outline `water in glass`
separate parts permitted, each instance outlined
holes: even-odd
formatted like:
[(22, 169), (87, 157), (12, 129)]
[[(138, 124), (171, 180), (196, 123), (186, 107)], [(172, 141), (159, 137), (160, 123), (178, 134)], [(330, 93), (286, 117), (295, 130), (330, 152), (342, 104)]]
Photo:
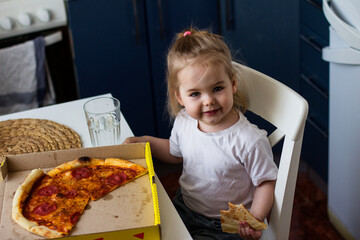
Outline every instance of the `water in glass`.
[(102, 114), (96, 115), (90, 118), (89, 125), (89, 129), (92, 145), (96, 146), (115, 145), (120, 144), (120, 130), (121, 132), (119, 119), (116, 119), (116, 116), (113, 114), (106, 113), (108, 114)]

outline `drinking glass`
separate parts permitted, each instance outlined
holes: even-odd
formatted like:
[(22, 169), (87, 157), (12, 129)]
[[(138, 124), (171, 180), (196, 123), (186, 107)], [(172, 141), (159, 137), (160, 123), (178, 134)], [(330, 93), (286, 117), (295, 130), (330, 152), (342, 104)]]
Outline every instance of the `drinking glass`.
[(98, 146), (115, 145), (120, 144), (120, 134), (121, 136), (120, 120), (121, 116), (120, 111), (120, 102), (116, 98), (108, 97), (99, 97), (88, 101), (83, 106), (86, 117), (88, 127), (92, 144), (94, 147)]

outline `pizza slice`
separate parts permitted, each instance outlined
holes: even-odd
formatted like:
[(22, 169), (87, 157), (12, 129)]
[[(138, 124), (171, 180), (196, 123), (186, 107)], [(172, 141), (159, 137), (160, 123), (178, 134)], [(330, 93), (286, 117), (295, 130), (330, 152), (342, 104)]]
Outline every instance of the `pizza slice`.
[(30, 232), (49, 238), (61, 237), (67, 235), (76, 223), (84, 210), (90, 198), (86, 194), (86, 192), (77, 191), (76, 189), (70, 189), (46, 175), (41, 169), (35, 169), (27, 177), (24, 183), (18, 188), (13, 201), (13, 205), (12, 218), (21, 226)]
[(254, 229), (255, 230), (260, 230), (267, 229), (267, 225), (264, 223), (258, 220), (245, 208), (243, 204), (237, 205), (233, 204), (230, 202), (228, 203), (229, 207), (229, 210), (220, 210), (221, 218), (221, 225), (223, 232), (234, 233), (238, 233), (239, 222), (244, 221), (248, 223), (250, 227)]
[(96, 200), (117, 188), (147, 173), (147, 169), (141, 166), (125, 160), (113, 158), (107, 159), (96, 159), (84, 157), (63, 164), (53, 169), (46, 174), (40, 169), (35, 169), (28, 175), (23, 184), (19, 186), (14, 196), (12, 210), (12, 218), (21, 226), (30, 232), (49, 238), (53, 238), (62, 237), (68, 235), (82, 214), (90, 199)]
[(139, 165), (123, 159), (114, 158), (102, 159), (98, 159), (86, 157), (82, 157), (63, 164), (48, 172), (48, 175), (61, 181), (78, 189), (85, 189), (89, 194), (92, 200), (97, 200), (118, 187), (122, 186), (147, 173), (147, 169)]

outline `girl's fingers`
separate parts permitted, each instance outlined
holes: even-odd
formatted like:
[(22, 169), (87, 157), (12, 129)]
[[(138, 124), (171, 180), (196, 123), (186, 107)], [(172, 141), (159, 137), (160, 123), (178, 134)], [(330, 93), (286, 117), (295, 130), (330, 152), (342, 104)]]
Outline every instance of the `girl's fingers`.
[(255, 240), (260, 239), (261, 235), (262, 235), (262, 231), (257, 231), (253, 229), (249, 226), (247, 222), (239, 222), (239, 227), (238, 231), (240, 236), (241, 237), (246, 240)]

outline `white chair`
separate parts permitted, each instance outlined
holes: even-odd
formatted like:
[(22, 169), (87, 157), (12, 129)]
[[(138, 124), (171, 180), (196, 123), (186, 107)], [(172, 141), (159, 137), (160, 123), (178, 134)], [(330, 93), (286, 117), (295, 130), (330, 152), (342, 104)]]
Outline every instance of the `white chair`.
[(308, 111), (308, 104), (306, 100), (297, 93), (282, 83), (253, 69), (234, 62), (234, 64), (239, 71), (239, 86), (248, 101), (248, 110), (264, 119), (273, 125), (277, 129), (268, 137), (272, 147), (277, 144), (280, 140), (284, 139), (280, 159), (278, 177), (276, 184), (274, 196), (274, 204), (272, 208), (270, 217), (268, 220), (268, 229), (263, 232), (262, 239), (285, 240), (289, 238), (290, 225), (292, 212), (295, 189), (303, 136), (305, 123)]

